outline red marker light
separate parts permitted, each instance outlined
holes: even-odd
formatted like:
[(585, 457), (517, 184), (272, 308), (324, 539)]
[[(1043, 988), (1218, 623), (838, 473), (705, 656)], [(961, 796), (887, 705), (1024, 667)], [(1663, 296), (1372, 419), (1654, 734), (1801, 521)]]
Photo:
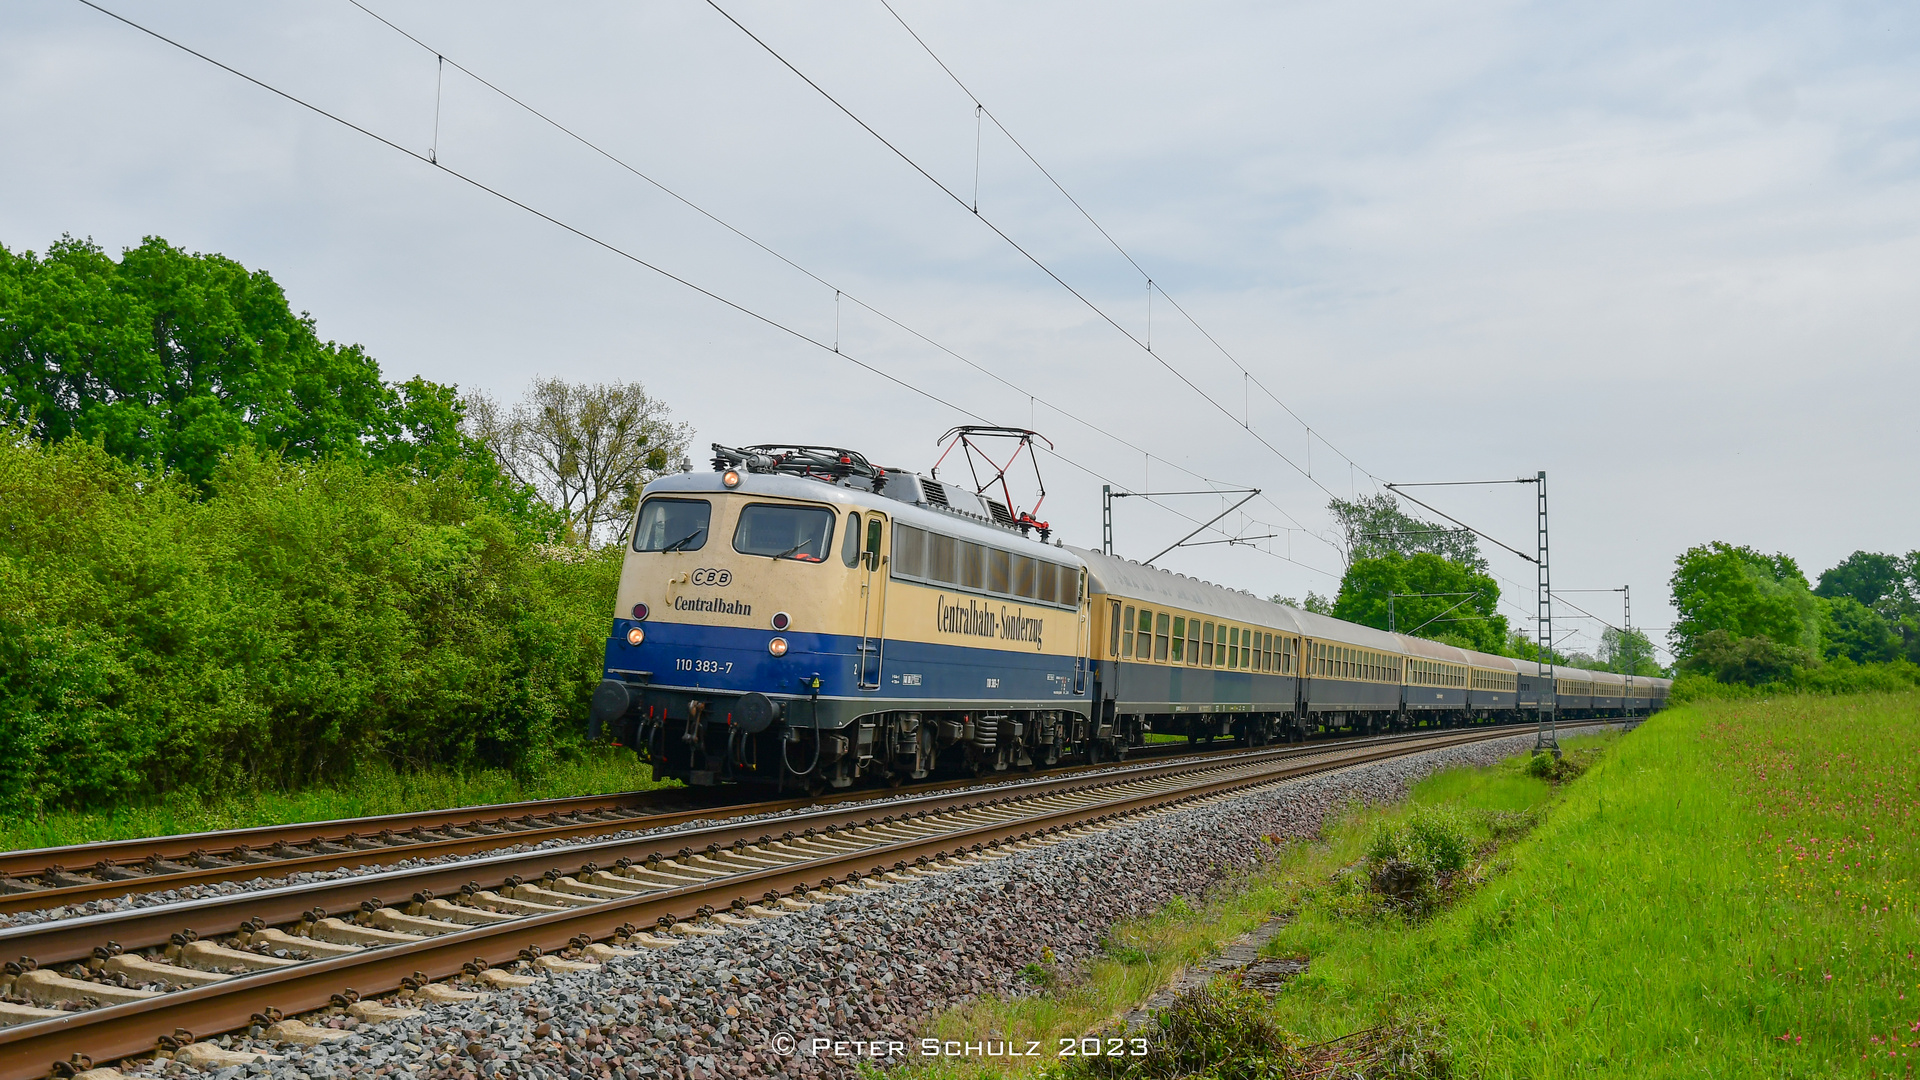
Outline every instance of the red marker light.
[(649, 607), (644, 603), (636, 603), (632, 609), (632, 616), (635, 621), (643, 621), (647, 619), (649, 614)]
[(774, 629), (780, 631), (786, 631), (790, 626), (790, 616), (784, 612), (779, 612), (772, 616), (771, 624)]

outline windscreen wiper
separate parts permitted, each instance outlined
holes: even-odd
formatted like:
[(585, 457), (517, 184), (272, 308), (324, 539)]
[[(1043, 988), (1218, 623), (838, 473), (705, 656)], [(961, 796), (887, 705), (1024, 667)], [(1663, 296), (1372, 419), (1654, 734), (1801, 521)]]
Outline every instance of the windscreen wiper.
[(685, 544), (690, 542), (705, 532), (707, 528), (703, 526), (686, 536), (660, 549), (662, 553), (678, 551)]

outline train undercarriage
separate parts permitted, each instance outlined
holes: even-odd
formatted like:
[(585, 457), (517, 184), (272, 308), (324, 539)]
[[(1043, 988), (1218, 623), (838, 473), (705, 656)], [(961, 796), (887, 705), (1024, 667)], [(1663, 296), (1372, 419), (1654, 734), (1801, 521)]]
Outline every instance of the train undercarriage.
[(868, 714), (838, 729), (776, 724), (752, 734), (737, 725), (705, 721), (698, 710), (690, 718), (642, 717), (629, 723), (630, 732), (615, 733), (652, 763), (656, 779), (675, 778), (694, 786), (742, 783), (810, 794), (856, 786), (894, 786), (931, 779), (986, 776), (1009, 771), (1039, 769), (1066, 763), (1119, 760), (1125, 754), (1124, 735), (1066, 710), (1023, 710), (950, 712), (908, 711)]
[[(1119, 761), (1151, 742), (1185, 741), (1191, 746), (1297, 744), (1317, 735), (1370, 735), (1486, 724), (1533, 722), (1532, 711), (1373, 711), (1289, 713), (1118, 714), (1110, 701), (1098, 721), (1067, 710), (898, 711), (864, 715), (837, 729), (772, 723), (757, 731), (696, 706), (677, 718), (663, 710), (626, 717), (611, 734), (651, 762), (656, 779), (677, 779), (693, 787), (744, 784), (806, 795), (859, 786), (878, 787), (1042, 769), (1060, 765)], [(1561, 722), (1591, 718), (1588, 714), (1622, 715), (1617, 709), (1560, 713)]]

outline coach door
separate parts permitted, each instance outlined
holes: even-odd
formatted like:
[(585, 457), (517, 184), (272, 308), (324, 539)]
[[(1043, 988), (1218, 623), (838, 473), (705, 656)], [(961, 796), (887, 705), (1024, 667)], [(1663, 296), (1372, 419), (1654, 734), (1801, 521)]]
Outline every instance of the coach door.
[(879, 690), (883, 657), (885, 596), (889, 574), (883, 563), (885, 520), (881, 514), (868, 512), (860, 517), (865, 532), (859, 568), (861, 597), (862, 622), (857, 661), (858, 687), (864, 691)]

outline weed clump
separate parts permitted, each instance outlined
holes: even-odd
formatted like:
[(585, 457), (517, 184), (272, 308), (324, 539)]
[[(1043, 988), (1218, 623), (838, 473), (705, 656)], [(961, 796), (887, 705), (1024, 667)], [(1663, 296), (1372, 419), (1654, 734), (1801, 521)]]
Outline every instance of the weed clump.
[(1557, 758), (1545, 753), (1536, 753), (1529, 760), (1525, 768), (1528, 775), (1544, 779), (1556, 785), (1569, 782), (1586, 772), (1601, 756), (1601, 750), (1594, 748), (1582, 748)]
[(1424, 915), (1438, 905), (1440, 895), (1466, 866), (1474, 848), (1469, 820), (1456, 810), (1444, 807), (1421, 807), (1401, 823), (1383, 822), (1377, 827), (1368, 848), (1364, 871), (1368, 889), (1383, 907), (1410, 916)]
[[(1156, 1016), (1157, 1028), (1146, 1037), (1146, 1054), (1069, 1058), (1045, 1071), (1050, 1080), (1121, 1077), (1155, 1080), (1299, 1080), (1336, 1076), (1344, 1080), (1442, 1080), (1451, 1076), (1451, 1056), (1439, 1025), (1423, 1015), (1389, 1017), (1377, 1025), (1331, 1041), (1305, 1045), (1275, 1022), (1264, 996), (1232, 979), (1220, 979), (1182, 994), (1173, 1005)], [(1103, 1045), (1119, 1034), (1103, 1033)]]
[(1049, 1069), (1047, 1075), (1062, 1080), (1097, 1077), (1132, 1077), (1162, 1080), (1199, 1077), (1208, 1080), (1280, 1080), (1301, 1074), (1307, 1059), (1294, 1040), (1273, 1021), (1263, 995), (1224, 978), (1188, 991), (1156, 1016), (1157, 1028), (1146, 1038), (1147, 1052), (1144, 1056), (1126, 1055), (1075, 1057)]

